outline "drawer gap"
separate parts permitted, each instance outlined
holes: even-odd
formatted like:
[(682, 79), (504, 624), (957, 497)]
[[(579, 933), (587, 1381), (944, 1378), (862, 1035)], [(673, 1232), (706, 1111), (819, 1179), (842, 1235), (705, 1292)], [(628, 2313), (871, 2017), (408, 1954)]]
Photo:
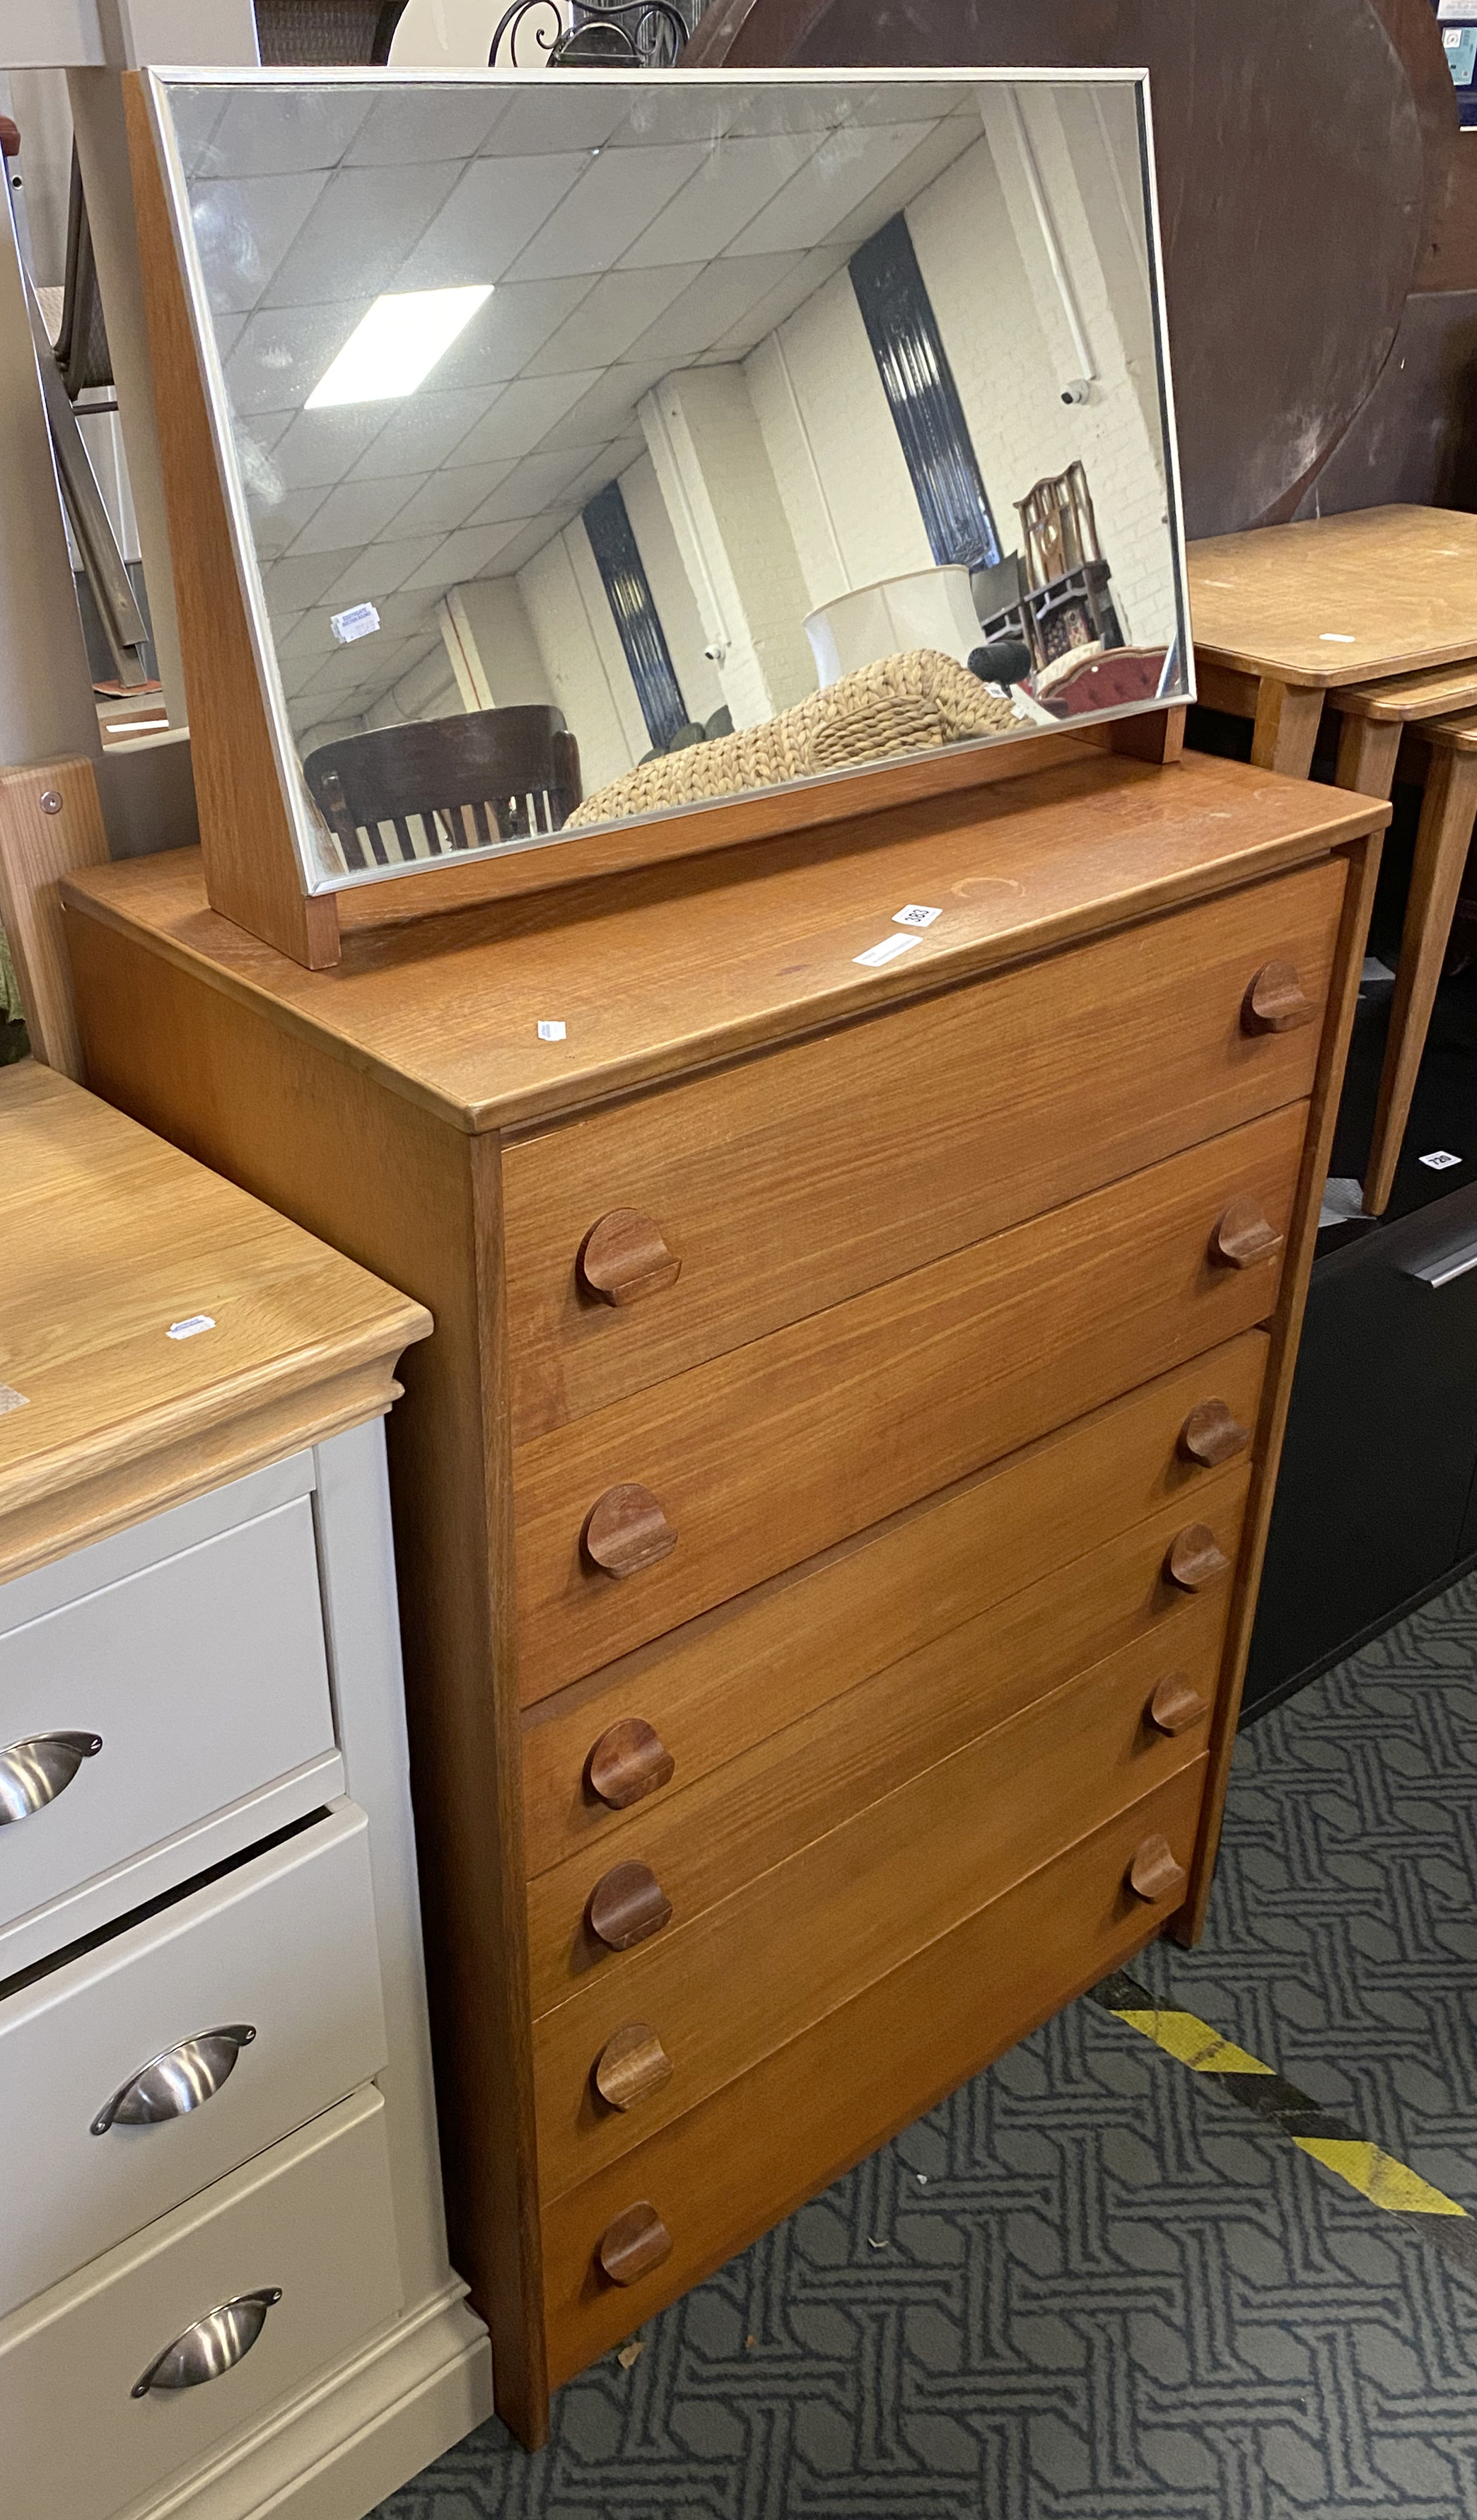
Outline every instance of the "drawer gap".
[(180, 1882), (158, 1896), (132, 1909), (0, 1982), (0, 2002), (40, 1981), (69, 1963), (112, 1942), (128, 1930), (179, 1904), (188, 1896), (232, 1873), (330, 1818), (328, 1806), (322, 1806), (286, 1824), (265, 1838)]

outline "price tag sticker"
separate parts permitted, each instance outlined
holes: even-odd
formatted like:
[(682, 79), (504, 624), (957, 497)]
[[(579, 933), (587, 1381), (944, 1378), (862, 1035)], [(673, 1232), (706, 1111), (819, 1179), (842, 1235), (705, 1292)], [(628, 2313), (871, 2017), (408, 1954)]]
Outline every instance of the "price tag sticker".
[(931, 925), (942, 914), (940, 909), (915, 904), (908, 904), (894, 916), (894, 924), (921, 930)]
[(1418, 1161), (1426, 1168), (1439, 1171), (1458, 1166), (1462, 1159), (1456, 1153), (1447, 1150), (1434, 1150), (1418, 1157)]
[(566, 1037), (566, 1024), (562, 1021), (548, 1019), (542, 1019), (537, 1022), (537, 1034), (539, 1039), (546, 1042), (563, 1041)]
[(888, 936), (853, 959), (856, 964), (870, 968), (880, 968), (890, 963), (920, 940), (916, 933), (901, 933)]
[(4, 1414), (29, 1405), (26, 1396), (8, 1384), (0, 1383), (0, 1414)]
[(169, 1326), (165, 1334), (172, 1340), (184, 1340), (213, 1329), (216, 1326), (214, 1318), (202, 1313), (183, 1319)]

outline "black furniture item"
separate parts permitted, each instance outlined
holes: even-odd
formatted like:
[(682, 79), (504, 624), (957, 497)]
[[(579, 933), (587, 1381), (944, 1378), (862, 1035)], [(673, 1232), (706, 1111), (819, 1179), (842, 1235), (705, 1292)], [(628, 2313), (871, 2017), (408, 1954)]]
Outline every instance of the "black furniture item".
[[(1440, 989), (1390, 1208), (1379, 1222), (1352, 1217), (1320, 1233), (1243, 1701), (1243, 1721), (1266, 1711), (1477, 1561), (1477, 968), (1447, 979)], [(1376, 976), (1362, 994), (1331, 1170), (1333, 1181), (1359, 1176), (1382, 1059), (1391, 983)]]

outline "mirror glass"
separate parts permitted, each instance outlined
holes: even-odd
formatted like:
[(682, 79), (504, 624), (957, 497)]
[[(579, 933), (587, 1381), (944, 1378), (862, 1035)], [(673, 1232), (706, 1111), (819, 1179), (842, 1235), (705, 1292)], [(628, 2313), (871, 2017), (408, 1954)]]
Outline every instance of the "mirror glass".
[(311, 890), (374, 878), (451, 854), (551, 845), (563, 835), (907, 755), (1144, 707), (1187, 694), (1180, 531), (1143, 83), (1132, 74), (549, 73), (452, 76), (336, 73), (166, 78), (169, 169), (227, 478)]

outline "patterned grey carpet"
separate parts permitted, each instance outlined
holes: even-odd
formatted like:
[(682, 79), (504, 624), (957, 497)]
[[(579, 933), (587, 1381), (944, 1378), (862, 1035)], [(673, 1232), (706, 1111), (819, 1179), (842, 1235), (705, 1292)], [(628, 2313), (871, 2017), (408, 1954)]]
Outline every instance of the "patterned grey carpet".
[[(1477, 2279), (1240, 2110), (1229, 2095), (1084, 2001), (651, 2325), (629, 2370), (611, 2357), (559, 2394), (550, 2447), (530, 2459), (492, 2423), (381, 2505), (380, 2520), (1469, 2520), (1477, 2510)], [(1193, 2010), (1457, 2200), (1477, 2202), (1477, 1578), (1468, 1579), (1241, 1737), (1211, 1929), (1196, 1954), (1160, 1944), (1134, 1966), (1159, 2000)]]

